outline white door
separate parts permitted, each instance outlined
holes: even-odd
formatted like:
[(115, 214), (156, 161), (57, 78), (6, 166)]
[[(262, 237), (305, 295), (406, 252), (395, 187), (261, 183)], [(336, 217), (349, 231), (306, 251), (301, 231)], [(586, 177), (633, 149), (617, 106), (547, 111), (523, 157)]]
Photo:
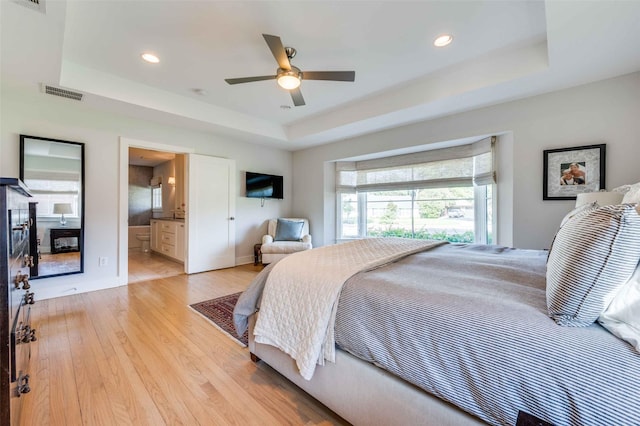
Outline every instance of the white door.
[(185, 265), (186, 273), (191, 274), (211, 270), (235, 266), (235, 161), (221, 158), (193, 154), (189, 154), (187, 162), (188, 188), (186, 205), (188, 243)]

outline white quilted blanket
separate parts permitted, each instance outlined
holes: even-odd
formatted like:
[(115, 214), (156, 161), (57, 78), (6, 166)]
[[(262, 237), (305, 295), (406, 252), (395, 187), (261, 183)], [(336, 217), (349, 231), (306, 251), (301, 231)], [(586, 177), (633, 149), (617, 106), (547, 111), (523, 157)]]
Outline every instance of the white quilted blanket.
[(381, 238), (379, 239), (366, 239), (319, 248), (294, 254), (283, 259), (274, 266), (265, 284), (259, 315), (254, 329), (255, 341), (277, 347), (294, 358), (303, 378), (310, 380), (317, 364), (323, 365), (325, 360), (335, 362), (335, 344), (333, 335), (337, 303), (344, 282), (356, 273), (376, 268), (414, 253), (445, 243), (441, 241), (418, 240), (395, 238)]

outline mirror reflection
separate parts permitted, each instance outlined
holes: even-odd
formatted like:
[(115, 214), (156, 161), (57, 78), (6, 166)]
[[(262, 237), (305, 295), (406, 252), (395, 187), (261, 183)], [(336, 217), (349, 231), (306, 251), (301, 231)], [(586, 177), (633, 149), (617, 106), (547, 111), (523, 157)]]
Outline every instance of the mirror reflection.
[(34, 257), (34, 264), (30, 272), (31, 278), (39, 278), (70, 274), (83, 272), (84, 172), (84, 144), (80, 143), (22, 135), (20, 139), (21, 162), (20, 167), (20, 176), (33, 195), (30, 205), (31, 237), (31, 252)]

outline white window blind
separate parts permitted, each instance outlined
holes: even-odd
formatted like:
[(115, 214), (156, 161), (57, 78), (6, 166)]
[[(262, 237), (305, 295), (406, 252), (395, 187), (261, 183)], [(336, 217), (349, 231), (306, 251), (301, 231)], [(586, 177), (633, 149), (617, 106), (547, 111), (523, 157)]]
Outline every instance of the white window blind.
[(162, 186), (160, 183), (159, 185), (152, 188), (152, 210), (156, 212), (162, 211), (163, 206), (162, 205)]
[(369, 160), (353, 162), (337, 162), (336, 167), (336, 191), (343, 193), (368, 192), (376, 191), (427, 188), (459, 187), (477, 185), (485, 185), (495, 183), (494, 156), (494, 148), (496, 137), (492, 136), (470, 144), (447, 148)]
[(29, 178), (24, 180), (33, 196), (33, 201), (38, 203), (39, 216), (53, 216), (54, 203), (67, 203), (71, 204), (73, 212), (66, 217), (79, 217), (80, 213), (80, 204), (79, 204), (81, 188), (80, 183), (80, 174), (76, 172), (44, 171), (29, 171)]

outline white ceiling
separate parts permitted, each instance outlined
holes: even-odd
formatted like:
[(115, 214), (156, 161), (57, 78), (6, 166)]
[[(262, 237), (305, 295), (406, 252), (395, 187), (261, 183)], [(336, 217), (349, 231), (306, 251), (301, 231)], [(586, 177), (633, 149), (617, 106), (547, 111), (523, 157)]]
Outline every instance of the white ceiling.
[[(293, 1), (67, 1), (45, 0), (45, 14), (19, 5), (22, 0), (2, 1), (2, 82), (5, 88), (21, 86), (37, 91), (41, 82), (84, 92), (87, 105), (138, 117), (226, 135), (263, 144), (294, 150), (488, 105), (565, 88), (640, 70), (640, 1)], [(303, 81), (301, 87), (307, 106), (293, 107), (290, 95), (271, 80), (231, 86), (223, 81), (227, 78), (275, 74), (277, 65), (262, 37), (263, 33), (281, 36), (284, 45), (295, 47), (299, 53), (291, 62), (304, 71), (356, 70), (356, 82)], [(455, 41), (447, 48), (435, 48), (431, 41), (441, 33), (452, 33)], [(144, 50), (156, 53), (162, 61), (155, 66), (139, 59)], [(203, 89), (207, 94), (198, 96), (193, 89)]]

